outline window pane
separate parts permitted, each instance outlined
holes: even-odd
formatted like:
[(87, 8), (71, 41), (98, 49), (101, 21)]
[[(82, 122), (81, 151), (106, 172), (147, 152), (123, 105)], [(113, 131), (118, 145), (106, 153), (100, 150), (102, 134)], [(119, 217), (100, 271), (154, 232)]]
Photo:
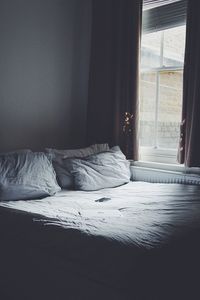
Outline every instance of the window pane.
[(164, 31), (164, 39), (163, 58), (163, 62), (164, 66), (182, 66), (184, 61), (185, 41), (185, 36), (186, 26), (184, 25), (185, 26), (181, 26), (169, 29)]
[(154, 140), (155, 134), (154, 136), (155, 120), (155, 113), (156, 91), (156, 74), (151, 72), (147, 73), (145, 73), (141, 74), (140, 95), (140, 145), (143, 146), (154, 146)]
[(160, 65), (160, 56), (161, 36), (161, 32), (155, 32), (151, 33), (142, 35), (141, 50), (141, 67), (144, 68), (149, 67), (147, 68), (154, 67), (159, 67)]
[(168, 148), (177, 149), (178, 145), (179, 135), (179, 128), (181, 119), (182, 103), (182, 91), (183, 71), (161, 71), (159, 79), (159, 93), (158, 116), (158, 123), (157, 127), (158, 133), (157, 131), (158, 137), (158, 146), (164, 148)]

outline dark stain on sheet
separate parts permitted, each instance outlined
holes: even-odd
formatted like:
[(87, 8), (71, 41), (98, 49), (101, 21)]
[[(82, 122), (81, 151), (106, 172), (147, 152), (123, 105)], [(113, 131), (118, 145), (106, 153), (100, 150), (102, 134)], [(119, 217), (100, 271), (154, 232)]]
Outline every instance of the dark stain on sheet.
[(111, 200), (111, 198), (105, 197), (95, 200), (95, 202), (103, 202)]

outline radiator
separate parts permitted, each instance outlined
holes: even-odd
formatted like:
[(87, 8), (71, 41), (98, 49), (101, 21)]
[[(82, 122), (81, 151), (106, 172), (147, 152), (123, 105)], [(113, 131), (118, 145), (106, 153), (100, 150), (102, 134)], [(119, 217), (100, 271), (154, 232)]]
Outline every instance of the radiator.
[(135, 166), (131, 166), (131, 170), (132, 178), (130, 178), (134, 181), (142, 181), (154, 183), (176, 183), (185, 184), (200, 185), (200, 175), (194, 174), (188, 174), (184, 172), (178, 172), (165, 170), (149, 168)]

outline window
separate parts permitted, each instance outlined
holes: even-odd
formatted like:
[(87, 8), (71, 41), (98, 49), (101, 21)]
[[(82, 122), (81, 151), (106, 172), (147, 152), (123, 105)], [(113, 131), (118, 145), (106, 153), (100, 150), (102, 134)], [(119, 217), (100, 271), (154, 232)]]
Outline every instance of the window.
[[(141, 52), (140, 92), (140, 160), (167, 163), (177, 163), (177, 153), (179, 138), (182, 107), (183, 70), (185, 42), (185, 35), (186, 31), (185, 18), (182, 18), (181, 24), (174, 23), (167, 19), (162, 24), (161, 29), (158, 24), (162, 18), (158, 17), (156, 27), (148, 17), (150, 26), (148, 29), (148, 22), (145, 23), (146, 31), (144, 30), (142, 35)], [(171, 5), (166, 5), (161, 8), (159, 6), (159, 13), (161, 17), (166, 11), (166, 7), (169, 9)], [(152, 12), (157, 8), (149, 10)], [(168, 12), (167, 16), (172, 16)]]

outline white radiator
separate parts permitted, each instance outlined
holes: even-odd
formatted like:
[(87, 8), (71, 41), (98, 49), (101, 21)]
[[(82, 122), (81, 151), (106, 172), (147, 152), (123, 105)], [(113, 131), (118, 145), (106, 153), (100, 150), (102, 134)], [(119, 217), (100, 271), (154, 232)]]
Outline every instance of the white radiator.
[(188, 174), (184, 172), (178, 172), (165, 170), (149, 168), (135, 166), (131, 166), (132, 180), (137, 181), (142, 181), (156, 183), (176, 183), (187, 184), (200, 185), (200, 175), (194, 174)]

